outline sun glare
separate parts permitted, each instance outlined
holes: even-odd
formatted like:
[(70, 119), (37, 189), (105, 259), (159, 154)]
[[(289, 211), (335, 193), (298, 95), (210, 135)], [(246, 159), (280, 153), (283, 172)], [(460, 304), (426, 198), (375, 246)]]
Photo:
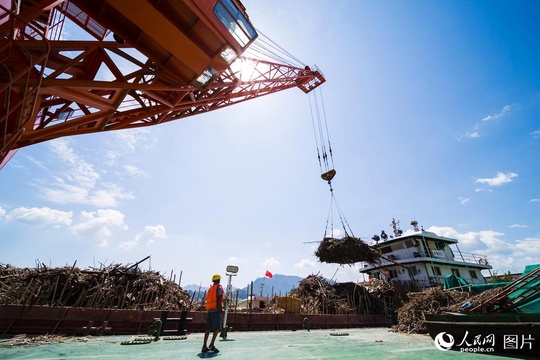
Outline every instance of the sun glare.
[(256, 63), (250, 60), (239, 58), (231, 64), (231, 68), (234, 73), (238, 73), (238, 78), (243, 82), (247, 82), (251, 80), (254, 73), (256, 67)]

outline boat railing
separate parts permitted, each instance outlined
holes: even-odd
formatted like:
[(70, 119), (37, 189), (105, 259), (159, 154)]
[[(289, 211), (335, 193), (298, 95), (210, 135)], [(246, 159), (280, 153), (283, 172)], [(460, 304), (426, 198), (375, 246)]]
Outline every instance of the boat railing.
[(489, 264), (486, 256), (478, 254), (466, 252), (460, 252), (458, 256), (457, 255), (455, 259), (457, 262), (461, 258), (462, 261), (468, 263), (474, 263), (478, 264), (487, 265)]

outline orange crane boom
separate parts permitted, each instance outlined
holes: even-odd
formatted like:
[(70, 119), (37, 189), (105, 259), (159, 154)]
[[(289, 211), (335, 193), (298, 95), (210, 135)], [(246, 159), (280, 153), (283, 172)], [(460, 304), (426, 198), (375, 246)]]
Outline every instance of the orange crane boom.
[[(60, 137), (104, 131), (155, 125), (215, 110), (261, 96), (296, 87), (307, 93), (326, 81), (319, 69), (281, 64), (271, 61), (246, 57), (242, 55), (258, 36), (240, 2), (236, 0), (133, 0), (129, 1), (117, 0), (29, 0), (21, 7), (8, 6), (12, 1), (0, 0), (0, 128), (0, 168), (16, 149)], [(85, 40), (63, 40), (61, 36), (68, 19), (79, 26)], [(250, 64), (250, 76), (245, 80), (240, 63)]]

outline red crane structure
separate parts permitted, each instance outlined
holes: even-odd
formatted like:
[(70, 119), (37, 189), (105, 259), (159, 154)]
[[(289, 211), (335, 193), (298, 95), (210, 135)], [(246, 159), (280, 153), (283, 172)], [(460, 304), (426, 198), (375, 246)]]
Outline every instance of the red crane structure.
[[(240, 1), (234, 0), (0, 0), (0, 169), (17, 149), (56, 138), (74, 135), (155, 125), (215, 110), (241, 102), (294, 87), (308, 93), (326, 81), (324, 77), (315, 67), (292, 65), (246, 56), (246, 52), (259, 37)], [(241, 69), (241, 64), (250, 64), (249, 78)], [(78, 40), (64, 40), (73, 37)]]

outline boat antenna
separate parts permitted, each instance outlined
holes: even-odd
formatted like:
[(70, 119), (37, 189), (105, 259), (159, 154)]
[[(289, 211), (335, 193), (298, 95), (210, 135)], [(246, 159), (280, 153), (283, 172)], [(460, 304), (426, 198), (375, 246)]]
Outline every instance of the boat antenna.
[(412, 220), (410, 224), (412, 225), (410, 226), (413, 226), (414, 231), (417, 232), (419, 231), (418, 224), (419, 223), (415, 220)]

